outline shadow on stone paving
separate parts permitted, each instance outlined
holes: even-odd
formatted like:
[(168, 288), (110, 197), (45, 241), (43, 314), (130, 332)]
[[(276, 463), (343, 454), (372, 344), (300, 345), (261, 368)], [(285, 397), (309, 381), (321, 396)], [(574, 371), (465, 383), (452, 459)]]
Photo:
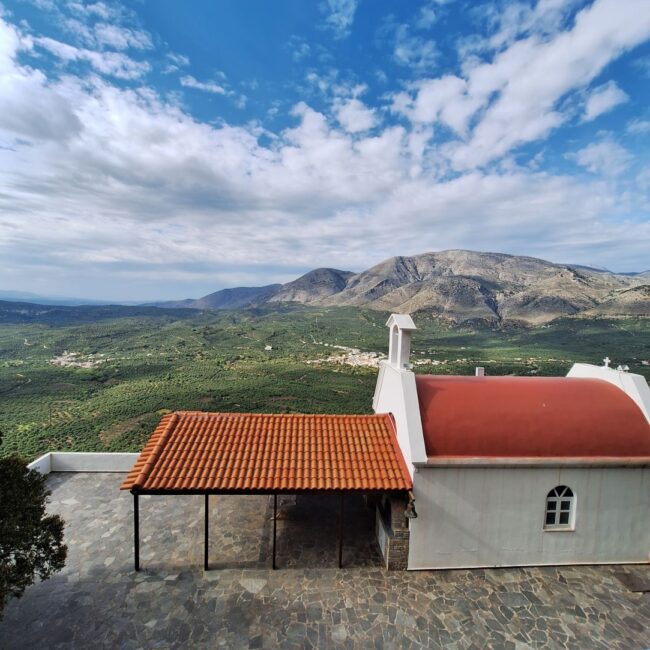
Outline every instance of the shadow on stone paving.
[[(338, 567), (339, 495), (278, 495), (276, 546), (276, 564), (279, 569), (312, 569)], [(210, 526), (210, 569), (268, 568), (271, 564), (273, 515), (273, 497), (253, 497), (230, 496), (213, 498), (221, 501), (221, 508), (211, 505), (210, 516), (227, 518), (228, 530), (224, 530), (216, 519)], [(343, 563), (346, 568), (382, 565), (374, 535), (374, 510), (366, 505), (362, 495), (350, 494), (345, 497), (343, 528)]]
[[(338, 566), (339, 494), (323, 495), (299, 495), (278, 507), (277, 564), (279, 568), (305, 569), (310, 568), (332, 568)], [(362, 495), (353, 493), (345, 496), (343, 527), (343, 567), (348, 568), (373, 567), (381, 566), (381, 561), (374, 533), (375, 516), (374, 509), (366, 505)], [(269, 521), (272, 526), (272, 502)]]
[[(141, 567), (151, 573), (203, 567), (204, 496), (141, 496), (140, 501)], [(253, 495), (215, 495), (209, 499), (209, 566), (211, 571), (230, 569), (265, 569), (271, 567), (273, 512), (273, 497)], [(279, 569), (301, 569), (336, 568), (338, 564), (339, 494), (319, 495), (279, 495), (276, 542), (276, 564)], [(366, 505), (362, 495), (350, 494), (345, 497), (343, 528), (343, 563), (346, 568), (382, 566), (374, 534), (374, 510)]]

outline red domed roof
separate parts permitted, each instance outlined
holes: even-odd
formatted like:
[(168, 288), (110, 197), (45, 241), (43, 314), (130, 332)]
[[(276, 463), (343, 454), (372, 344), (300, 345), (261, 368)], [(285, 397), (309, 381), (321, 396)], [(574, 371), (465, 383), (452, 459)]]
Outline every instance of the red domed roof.
[(438, 376), (418, 375), (416, 381), (427, 457), (554, 458), (627, 458), (650, 457), (650, 425), (636, 403), (617, 387), (602, 380), (578, 378)]

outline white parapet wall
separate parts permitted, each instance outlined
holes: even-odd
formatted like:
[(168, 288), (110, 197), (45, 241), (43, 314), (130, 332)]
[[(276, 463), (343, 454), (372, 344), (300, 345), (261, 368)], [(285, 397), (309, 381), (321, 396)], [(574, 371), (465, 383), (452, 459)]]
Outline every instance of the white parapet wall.
[(43, 474), (48, 474), (52, 472), (128, 472), (133, 466), (139, 455), (138, 453), (108, 452), (48, 452), (28, 465), (28, 469), (34, 469)]
[(51, 471), (51, 460), (52, 454), (48, 452), (38, 458), (32, 462), (28, 464), (28, 469), (32, 470), (36, 470), (42, 474), (49, 474)]
[(630, 397), (637, 404), (650, 424), (650, 388), (647, 382), (643, 376), (607, 367), (581, 363), (576, 363), (572, 367), (566, 377), (592, 378), (601, 379), (618, 387)]

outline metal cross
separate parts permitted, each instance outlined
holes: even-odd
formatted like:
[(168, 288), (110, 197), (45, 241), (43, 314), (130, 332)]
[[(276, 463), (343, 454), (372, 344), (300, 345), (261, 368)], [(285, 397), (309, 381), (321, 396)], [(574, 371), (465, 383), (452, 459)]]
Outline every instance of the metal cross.
[(610, 366), (611, 360), (607, 355), (603, 360), (605, 367), (609, 368)]

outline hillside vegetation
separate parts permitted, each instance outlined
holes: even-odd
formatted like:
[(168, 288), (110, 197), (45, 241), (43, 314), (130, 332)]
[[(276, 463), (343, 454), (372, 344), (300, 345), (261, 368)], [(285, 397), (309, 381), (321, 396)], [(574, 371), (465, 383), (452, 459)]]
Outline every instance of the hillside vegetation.
[[(138, 451), (165, 411), (184, 409), (265, 412), (370, 413), (377, 368), (340, 362), (344, 359), (377, 361), (373, 354), (387, 352), (386, 313), (368, 309), (279, 306), (243, 311), (206, 312), (147, 308), (93, 307), (10, 307), (0, 304), (0, 430), (4, 433), (0, 454), (18, 453), (30, 459), (47, 450), (108, 451)], [(430, 315), (417, 314), (413, 358), (416, 372), (473, 374), (475, 365), (484, 365), (488, 374), (565, 374), (575, 360), (600, 363), (605, 355), (635, 371), (650, 377), (650, 368), (641, 362), (650, 360), (650, 319), (563, 319), (538, 328), (453, 326)]]

